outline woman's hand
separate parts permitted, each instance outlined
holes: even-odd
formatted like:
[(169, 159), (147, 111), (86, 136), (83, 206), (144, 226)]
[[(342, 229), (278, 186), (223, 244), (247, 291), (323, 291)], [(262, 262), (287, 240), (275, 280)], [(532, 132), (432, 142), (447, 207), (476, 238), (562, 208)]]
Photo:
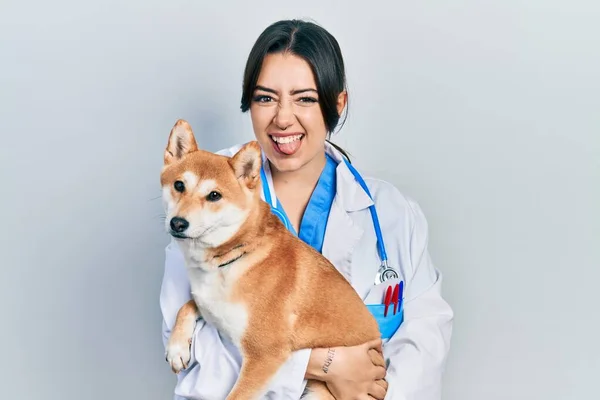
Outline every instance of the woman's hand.
[(385, 361), (382, 354), (382, 343), (381, 338), (358, 346), (348, 347), (336, 347), (329, 349), (312, 349), (307, 371), (306, 378), (324, 381), (336, 400), (367, 400), (371, 399), (383, 400), (387, 390), (387, 382), (383, 380), (386, 374)]

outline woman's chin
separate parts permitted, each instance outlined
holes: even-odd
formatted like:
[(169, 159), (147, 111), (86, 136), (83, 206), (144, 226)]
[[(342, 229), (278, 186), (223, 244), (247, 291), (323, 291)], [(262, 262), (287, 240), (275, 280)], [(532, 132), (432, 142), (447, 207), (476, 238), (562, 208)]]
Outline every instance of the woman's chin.
[(282, 158), (280, 155), (276, 154), (274, 156), (268, 155), (269, 160), (271, 165), (271, 169), (280, 172), (293, 172), (299, 170), (304, 164), (303, 160), (299, 157), (293, 156)]

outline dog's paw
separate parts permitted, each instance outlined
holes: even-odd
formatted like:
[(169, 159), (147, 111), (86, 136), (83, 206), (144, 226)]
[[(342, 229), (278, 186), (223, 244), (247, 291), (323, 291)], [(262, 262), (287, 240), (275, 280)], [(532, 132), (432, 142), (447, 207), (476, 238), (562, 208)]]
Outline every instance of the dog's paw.
[(182, 369), (186, 369), (188, 367), (191, 356), (190, 351), (190, 346), (191, 340), (187, 340), (184, 338), (177, 337), (177, 335), (173, 335), (170, 339), (167, 345), (166, 350), (166, 360), (170, 365), (174, 373), (179, 373)]

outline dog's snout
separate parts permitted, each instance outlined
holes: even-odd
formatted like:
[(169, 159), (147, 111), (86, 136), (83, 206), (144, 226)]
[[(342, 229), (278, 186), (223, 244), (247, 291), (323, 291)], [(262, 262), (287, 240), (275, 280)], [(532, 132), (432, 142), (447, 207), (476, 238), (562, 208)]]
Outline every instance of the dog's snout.
[(189, 222), (185, 219), (180, 217), (173, 217), (170, 222), (171, 229), (175, 232), (180, 233), (184, 232), (189, 226)]

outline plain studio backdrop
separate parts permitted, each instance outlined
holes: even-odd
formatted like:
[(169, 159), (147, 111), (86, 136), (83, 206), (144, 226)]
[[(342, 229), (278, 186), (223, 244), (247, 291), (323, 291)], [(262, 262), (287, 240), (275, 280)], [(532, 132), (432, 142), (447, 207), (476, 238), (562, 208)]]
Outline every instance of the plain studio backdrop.
[(307, 17), (323, 25), (339, 39), (347, 64), (351, 115), (336, 141), (347, 149), (360, 169), (388, 180), (421, 204), (429, 221), (431, 254), (444, 275), (444, 294), (455, 310), (455, 324), (444, 389), (444, 400), (600, 399), (600, 319), (597, 283), (600, 278), (600, 78), (600, 7), (597, 2), (543, 0), (387, 2), (305, 1), (292, 5), (269, 1), (39, 1), (2, 1), (0, 8), (1, 255), (0, 290), (1, 324), (0, 399), (101, 400), (105, 399), (170, 399), (175, 380), (164, 360), (158, 299), (167, 237), (162, 226), (159, 175), (168, 132), (177, 118), (189, 119), (205, 149), (216, 150), (253, 138), (249, 116), (239, 112), (243, 67), (254, 40), (267, 25), (282, 18)]

